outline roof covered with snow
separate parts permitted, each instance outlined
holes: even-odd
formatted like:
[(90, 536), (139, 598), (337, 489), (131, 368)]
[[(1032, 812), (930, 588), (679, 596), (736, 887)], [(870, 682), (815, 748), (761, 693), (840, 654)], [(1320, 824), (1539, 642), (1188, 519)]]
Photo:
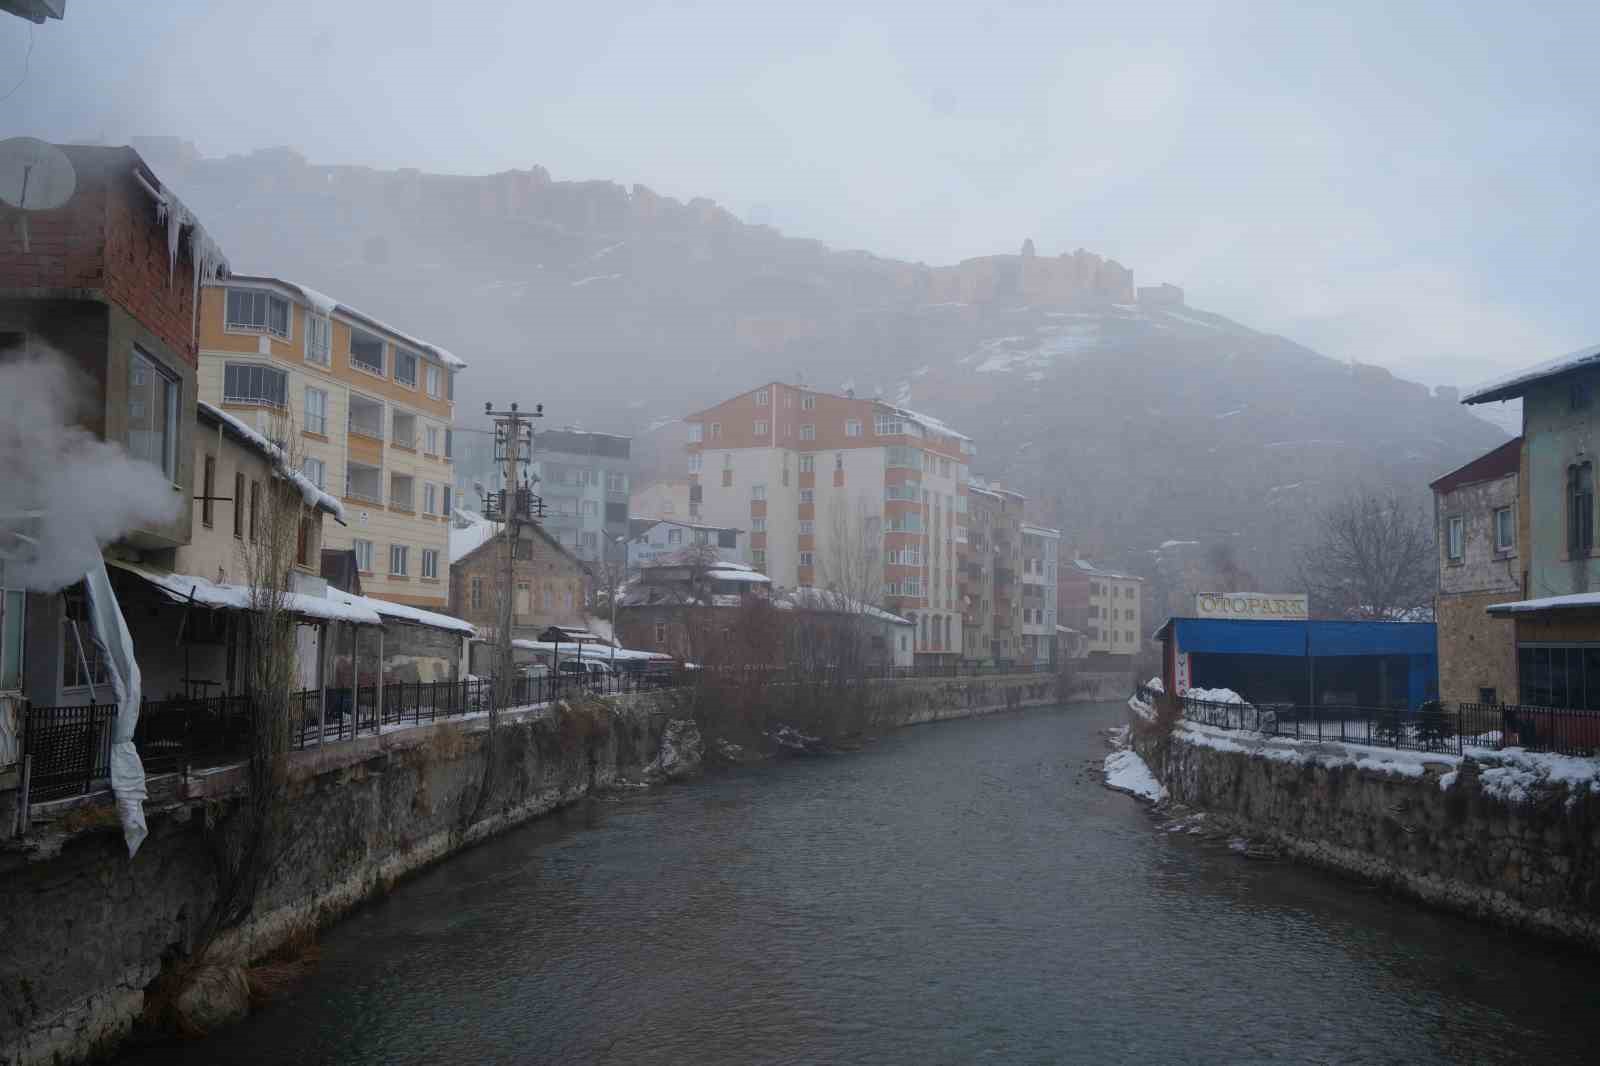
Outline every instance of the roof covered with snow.
[(770, 579), (767, 575), (745, 568), (736, 568), (728, 564), (719, 564), (718, 568), (706, 571), (706, 577), (715, 580), (751, 583), (770, 584)]
[(354, 608), (369, 610), (381, 617), (474, 636), (476, 630), (472, 624), (456, 617), (371, 597), (359, 596), (330, 587), (327, 591), (327, 598)]
[(896, 414), (918, 424), (925, 430), (935, 434), (954, 438), (965, 441), (973, 439), (956, 430), (938, 418), (880, 400), (879, 404), (890, 409)]
[(901, 616), (833, 591), (804, 586), (784, 593), (776, 599), (775, 604), (778, 608), (856, 614), (897, 625), (914, 626), (913, 622)]
[(473, 551), (493, 538), (495, 534), (494, 524), (478, 513), (453, 507), (449, 533), (450, 560), (453, 564), (463, 559)]
[(1463, 404), (1477, 404), (1519, 397), (1525, 393), (1529, 385), (1557, 375), (1600, 364), (1600, 344), (1575, 351), (1496, 378), (1467, 390), (1461, 399)]
[[(211, 608), (249, 610), (251, 605), (251, 588), (244, 585), (216, 583), (202, 577), (156, 570), (136, 564), (115, 560), (107, 560), (108, 565), (133, 574), (145, 580), (175, 602), (195, 604)], [(378, 612), (366, 605), (365, 597), (351, 597), (363, 603), (349, 602), (302, 593), (285, 593), (285, 607), (292, 614), (313, 619), (371, 625), (382, 625), (382, 620)]]
[(1550, 611), (1600, 609), (1600, 593), (1592, 592), (1545, 597), (1490, 605), (1486, 610), (1491, 614), (1520, 614)]
[(1142, 581), (1143, 579), (1133, 575), (1101, 568), (1086, 560), (1075, 558), (1072, 562), (1072, 566), (1077, 570), (1091, 576), (1124, 580)]
[(228, 278), (228, 282), (269, 283), (298, 294), (319, 314), (330, 315), (335, 311), (386, 333), (406, 345), (431, 354), (446, 366), (456, 370), (465, 369), (468, 364), (446, 349), (408, 334), (372, 315), (337, 300), (305, 285), (279, 278), (268, 276), (234, 274)]
[(236, 417), (204, 401), (197, 401), (197, 413), (199, 417), (221, 424), (238, 438), (268, 459), (279, 476), (291, 482), (301, 494), (307, 506), (330, 513), (341, 525), (347, 524), (343, 504), (336, 498), (318, 487), (301, 471), (291, 467), (282, 448), (268, 439)]

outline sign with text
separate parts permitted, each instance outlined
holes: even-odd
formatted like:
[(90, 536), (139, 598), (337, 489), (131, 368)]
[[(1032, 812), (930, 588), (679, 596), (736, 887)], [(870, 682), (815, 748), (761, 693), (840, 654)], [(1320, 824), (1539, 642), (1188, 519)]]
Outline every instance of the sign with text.
[(1309, 616), (1308, 596), (1303, 594), (1215, 593), (1202, 592), (1195, 595), (1195, 616), (1199, 618), (1213, 618), (1265, 620), (1306, 620)]

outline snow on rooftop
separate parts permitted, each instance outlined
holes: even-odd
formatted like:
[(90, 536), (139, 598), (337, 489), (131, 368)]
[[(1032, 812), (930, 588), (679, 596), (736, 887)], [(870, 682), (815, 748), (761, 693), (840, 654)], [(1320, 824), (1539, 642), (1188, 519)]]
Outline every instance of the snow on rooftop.
[(925, 429), (941, 435), (949, 436), (957, 439), (969, 441), (973, 439), (961, 433), (935, 417), (914, 411), (910, 409), (891, 404), (885, 404), (893, 409), (895, 413), (920, 425)]
[(450, 561), (455, 564), (495, 536), (494, 524), (477, 513), (453, 507), (449, 533)]
[(709, 579), (737, 582), (770, 584), (770, 579), (765, 574), (743, 569), (734, 569), (724, 568), (724, 564), (719, 564), (719, 568), (707, 571), (706, 575)]
[(473, 625), (459, 618), (372, 597), (359, 596), (329, 587), (326, 595), (329, 600), (354, 608), (368, 610), (380, 616), (436, 628), (473, 635), (477, 632)]
[(1577, 593), (1489, 605), (1488, 612), (1495, 614), (1513, 614), (1570, 609), (1600, 608), (1600, 593)]
[(1501, 376), (1478, 385), (1462, 394), (1461, 402), (1471, 404), (1511, 398), (1520, 394), (1522, 387), (1544, 378), (1600, 362), (1600, 345), (1584, 348)]
[(405, 344), (433, 354), (442, 364), (457, 370), (467, 368), (467, 363), (448, 350), (402, 331), (371, 314), (337, 300), (308, 286), (295, 282), (268, 276), (237, 275), (237, 280), (271, 282), (299, 292), (318, 313), (328, 315), (337, 310), (351, 317), (357, 318), (372, 326), (391, 334)]
[(249, 444), (271, 460), (278, 475), (290, 481), (300, 493), (307, 506), (327, 511), (342, 525), (346, 524), (346, 515), (342, 502), (318, 487), (304, 473), (289, 466), (284, 450), (236, 417), (204, 401), (198, 401), (198, 407), (210, 416), (226, 424)]
[(906, 618), (839, 593), (808, 586), (803, 586), (782, 594), (775, 603), (781, 609), (794, 609), (828, 611), (858, 614), (899, 625), (912, 626), (912, 622)]
[[(107, 564), (137, 575), (158, 588), (173, 601), (185, 603), (192, 601), (206, 607), (243, 610), (250, 610), (251, 588), (244, 585), (216, 583), (202, 577), (155, 570), (135, 564), (109, 559)], [(351, 603), (304, 593), (288, 592), (284, 594), (286, 608), (291, 614), (325, 620), (380, 626), (382, 620), (377, 612), (364, 604)]]

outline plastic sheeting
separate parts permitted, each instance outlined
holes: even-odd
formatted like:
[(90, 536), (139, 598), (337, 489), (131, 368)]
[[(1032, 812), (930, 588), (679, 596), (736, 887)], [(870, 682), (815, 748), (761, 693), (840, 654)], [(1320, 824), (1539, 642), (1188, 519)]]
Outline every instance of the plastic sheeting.
[(141, 674), (135, 657), (132, 639), (110, 583), (105, 566), (102, 561), (89, 570), (85, 576), (93, 638), (104, 652), (118, 707), (113, 725), (110, 764), (111, 783), (130, 859), (134, 856), (148, 834), (143, 805), (148, 796), (144, 771), (133, 741), (141, 700)]

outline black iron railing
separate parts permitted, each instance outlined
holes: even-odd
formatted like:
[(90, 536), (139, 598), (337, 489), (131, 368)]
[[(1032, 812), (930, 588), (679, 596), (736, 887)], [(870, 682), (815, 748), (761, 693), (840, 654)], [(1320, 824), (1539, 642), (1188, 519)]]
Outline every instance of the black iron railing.
[(94, 704), (74, 707), (29, 707), (24, 714), (23, 754), (32, 759), (29, 794), (33, 801), (50, 800), (88, 793), (96, 781), (109, 777), (112, 729), (117, 710), (116, 704)]
[[(1304, 706), (1292, 704), (1221, 703), (1184, 697), (1181, 701), (1184, 719), (1208, 726), (1300, 740), (1342, 742), (1461, 756), (1473, 748), (1497, 750), (1510, 747), (1572, 755), (1600, 754), (1600, 711), (1515, 705), (1429, 702), (1418, 708), (1355, 706)], [(1136, 693), (1148, 703), (1161, 695), (1142, 686)]]

